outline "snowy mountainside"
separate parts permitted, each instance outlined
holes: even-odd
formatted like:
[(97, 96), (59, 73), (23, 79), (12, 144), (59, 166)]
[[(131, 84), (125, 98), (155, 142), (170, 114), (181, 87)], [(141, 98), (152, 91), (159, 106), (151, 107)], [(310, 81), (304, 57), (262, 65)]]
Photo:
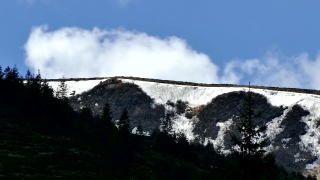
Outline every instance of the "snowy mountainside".
[[(171, 117), (174, 122), (173, 126), (176, 132), (183, 132), (189, 140), (196, 140), (205, 143), (212, 142), (215, 147), (224, 153), (228, 153), (228, 144), (231, 140), (227, 138), (228, 131), (234, 131), (234, 125), (237, 121), (235, 109), (240, 107), (242, 94), (247, 92), (248, 88), (244, 86), (222, 86), (217, 85), (211, 86), (192, 84), (175, 83), (171, 81), (167, 83), (160, 81), (145, 80), (134, 78), (115, 77), (117, 78), (105, 78), (86, 80), (66, 80), (69, 92), (75, 91), (75, 95), (70, 96), (71, 104), (75, 110), (80, 110), (83, 106), (87, 106), (91, 108), (96, 115), (100, 113), (106, 100), (110, 102), (114, 118), (117, 119), (120, 115), (122, 109), (127, 108), (131, 118), (131, 125), (133, 129), (137, 126), (138, 119), (141, 121), (145, 131), (151, 133), (153, 129), (158, 128), (165, 113), (172, 113)], [(261, 101), (257, 108), (263, 109), (267, 112), (259, 123), (267, 125), (266, 136), (270, 138), (271, 142), (267, 150), (275, 152), (277, 158), (279, 162), (289, 169), (312, 169), (320, 164), (320, 131), (318, 127), (320, 124), (320, 96), (316, 94), (296, 92), (291, 92), (280, 89), (252, 87), (251, 91), (258, 96)], [(49, 81), (48, 81), (55, 91), (59, 85), (59, 81)]]
[[(100, 83), (106, 80), (108, 80), (108, 78), (99, 78), (99, 79), (81, 80), (70, 80), (66, 79), (65, 83), (66, 83), (68, 90), (69, 93), (68, 94), (67, 92), (68, 96), (70, 96), (70, 93), (75, 92), (75, 94), (80, 94), (84, 92), (89, 90)], [(49, 85), (56, 91), (58, 88), (61, 81), (57, 80), (48, 80)]]

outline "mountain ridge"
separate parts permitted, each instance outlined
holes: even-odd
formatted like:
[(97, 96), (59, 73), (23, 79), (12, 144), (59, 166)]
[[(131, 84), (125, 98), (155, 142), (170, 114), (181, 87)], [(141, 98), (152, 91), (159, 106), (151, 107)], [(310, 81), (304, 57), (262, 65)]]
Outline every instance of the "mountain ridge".
[[(218, 84), (204, 84), (129, 77), (113, 77), (109, 78), (96, 78), (64, 79), (48, 80), (49, 85), (57, 87), (61, 80), (65, 81), (67, 85), (70, 85), (70, 91), (74, 90), (79, 91), (73, 95), (69, 97), (71, 106), (78, 112), (85, 106), (90, 107), (95, 115), (101, 114), (103, 104), (107, 101), (110, 103), (113, 114), (114, 120), (118, 119), (123, 109), (127, 109), (131, 119), (131, 126), (133, 130), (137, 126), (139, 119), (145, 131), (151, 134), (153, 129), (159, 128), (160, 124), (166, 113), (170, 113), (174, 124), (175, 131), (184, 133), (190, 140), (196, 140), (205, 144), (209, 142), (214, 144), (215, 148), (224, 153), (228, 153), (228, 147), (230, 140), (227, 136), (228, 132), (234, 132), (237, 121), (235, 110), (243, 104), (241, 98), (248, 90), (248, 86), (242, 85)], [(312, 169), (319, 166), (320, 148), (318, 139), (320, 139), (320, 132), (318, 128), (320, 113), (320, 98), (318, 90), (310, 90), (306, 89), (251, 86), (251, 90), (260, 101), (256, 108), (261, 109), (266, 109), (266, 114), (259, 123), (268, 125), (266, 136), (272, 140), (268, 147), (270, 151), (274, 152), (279, 164), (283, 165), (289, 170), (297, 170)]]
[[(185, 85), (192, 86), (213, 87), (248, 87), (248, 85), (231, 84), (217, 83), (207, 84), (209, 83), (198, 83), (186, 81), (166, 80), (161, 79), (147, 78), (136, 77), (128, 76), (113, 76), (111, 77), (101, 77), (81, 78), (65, 78), (49, 79), (45, 79), (46, 81), (51, 82), (69, 81), (82, 81), (95, 80), (116, 79), (128, 79), (144, 81), (151, 82), (163, 83), (168, 84)], [(261, 89), (275, 90), (280, 91), (284, 91), (302, 93), (313, 94), (320, 95), (320, 90), (312, 89), (296, 88), (282, 87), (268, 86), (252, 85), (251, 83), (250, 87), (252, 88)]]

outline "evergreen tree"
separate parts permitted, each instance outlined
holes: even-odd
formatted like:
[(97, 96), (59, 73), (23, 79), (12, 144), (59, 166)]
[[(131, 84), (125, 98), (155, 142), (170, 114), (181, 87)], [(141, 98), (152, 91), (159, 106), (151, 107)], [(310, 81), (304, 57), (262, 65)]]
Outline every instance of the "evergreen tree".
[(254, 121), (261, 117), (262, 111), (257, 112), (254, 108), (255, 106), (255, 100), (250, 89), (250, 82), (249, 84), (249, 91), (244, 96), (244, 107), (242, 111), (239, 111), (239, 116), (240, 122), (236, 126), (239, 133), (241, 137), (239, 139), (235, 134), (231, 134), (231, 139), (234, 145), (240, 146), (240, 156), (238, 156), (237, 152), (234, 152), (236, 159), (239, 163), (239, 167), (243, 168), (243, 173), (239, 179), (247, 180), (252, 179), (259, 179), (259, 177), (263, 172), (267, 172), (274, 164), (270, 164), (270, 157), (266, 157), (269, 159), (268, 162), (264, 162), (264, 152), (263, 147), (265, 147), (267, 143), (268, 139), (266, 138), (261, 141), (261, 134), (265, 132), (266, 128), (266, 124), (258, 128)]
[(180, 132), (177, 136), (177, 141), (176, 148), (175, 148), (177, 152), (178, 155), (183, 158), (191, 160), (194, 158), (192, 153), (190, 147), (189, 143), (185, 135), (186, 134), (184, 134)]
[(44, 96), (49, 98), (53, 98), (54, 94), (54, 90), (50, 87), (46, 79), (45, 78), (42, 82), (41, 87), (41, 91)]
[(156, 151), (164, 152), (170, 154), (177, 154), (176, 143), (177, 142), (176, 135), (173, 133), (172, 122), (171, 118), (169, 113), (166, 113), (165, 117), (162, 121), (160, 126), (162, 131), (156, 135), (155, 139), (155, 143), (153, 147)]
[(107, 136), (108, 136), (112, 135), (110, 134), (116, 131), (117, 129), (113, 122), (112, 121), (111, 111), (110, 106), (108, 102), (106, 102), (104, 106), (102, 114), (99, 119), (97, 123), (98, 135), (101, 142), (106, 142), (107, 140)]
[(141, 122), (139, 119), (137, 128), (136, 133), (137, 135), (141, 136), (145, 135), (143, 133), (143, 128), (142, 127)]
[(4, 73), (2, 69), (2, 66), (0, 64), (0, 80), (1, 82), (4, 78)]
[(130, 129), (129, 118), (128, 113), (126, 109), (124, 109), (121, 115), (118, 123), (118, 127), (119, 131), (123, 132), (127, 132), (130, 133)]
[(134, 153), (132, 149), (133, 145), (132, 144), (132, 140), (130, 130), (130, 123), (129, 119), (128, 112), (125, 108), (120, 117), (118, 124), (118, 130), (113, 139), (113, 142), (111, 147), (113, 154), (112, 160), (115, 166), (116, 167), (123, 170), (127, 170), (129, 168), (129, 164), (132, 160), (134, 156)]
[(85, 106), (87, 107), (83, 107), (81, 110), (81, 117), (82, 123), (85, 123), (86, 125), (92, 123), (93, 121), (93, 115), (92, 111), (89, 107)]
[(1, 90), (4, 96), (2, 98), (2, 104), (6, 106), (8, 110), (10, 109), (12, 117), (16, 117), (21, 115), (19, 111), (20, 111), (19, 106), (17, 106), (17, 104), (21, 104), (21, 102), (23, 98), (23, 94), (24, 86), (22, 80), (22, 79), (19, 74), (19, 73), (17, 68), (15, 64), (14, 68), (7, 67), (4, 71), (3, 76), (4, 74), (3, 88), (2, 86)]
[(5, 77), (4, 79), (8, 82), (21, 82), (20, 75), (17, 67), (16, 66), (15, 64), (14, 68), (10, 69), (12, 68), (8, 67), (4, 70), (4, 77)]
[(261, 154), (265, 152), (262, 148), (266, 146), (268, 140), (266, 137), (264, 140), (260, 141), (259, 140), (261, 134), (265, 132), (266, 129), (266, 125), (257, 128), (257, 127), (254, 121), (259, 118), (261, 117), (261, 111), (257, 112), (254, 110), (255, 100), (250, 89), (250, 82), (249, 84), (249, 89), (248, 93), (244, 97), (245, 104), (244, 109), (244, 111), (240, 111), (240, 117), (239, 115), (240, 120), (240, 123), (236, 125), (238, 131), (242, 137), (238, 138), (235, 134), (231, 134), (231, 138), (233, 143), (238, 146), (240, 147), (240, 152), (242, 156)]
[(41, 74), (39, 69), (38, 68), (38, 72), (35, 77), (33, 81), (33, 86), (35, 86), (35, 88), (41, 91), (42, 83), (42, 79)]
[(28, 88), (31, 84), (33, 79), (34, 79), (34, 75), (31, 73), (29, 69), (28, 69), (26, 74), (25, 76), (26, 82), (25, 84)]
[(102, 114), (101, 119), (106, 122), (112, 122), (111, 111), (110, 106), (108, 102), (106, 102), (104, 106)]
[(60, 83), (57, 90), (56, 91), (56, 97), (59, 99), (63, 100), (67, 100), (68, 87), (67, 86), (66, 81), (64, 77), (64, 76), (60, 79)]
[(172, 126), (172, 121), (170, 117), (170, 114), (168, 113), (166, 113), (165, 117), (162, 121), (161, 125), (161, 129), (164, 133), (169, 134), (171, 134), (173, 129)]

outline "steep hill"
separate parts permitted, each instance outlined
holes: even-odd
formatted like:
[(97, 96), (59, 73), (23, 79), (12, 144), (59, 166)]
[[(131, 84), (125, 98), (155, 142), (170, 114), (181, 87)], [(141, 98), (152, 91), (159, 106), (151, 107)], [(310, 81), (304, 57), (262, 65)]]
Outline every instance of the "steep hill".
[[(230, 139), (228, 134), (235, 131), (235, 125), (238, 121), (238, 110), (242, 108), (243, 104), (243, 96), (248, 90), (247, 86), (224, 84), (201, 84), (129, 77), (114, 77), (112, 78), (69, 79), (65, 79), (70, 96), (70, 103), (75, 110), (79, 110), (85, 106), (90, 107), (95, 115), (99, 115), (102, 111), (103, 106), (106, 101), (110, 103), (113, 114), (114, 120), (119, 119), (121, 113), (124, 108), (128, 110), (131, 122), (131, 126), (134, 132), (139, 120), (147, 134), (151, 134), (154, 129), (158, 128), (166, 113), (170, 113), (171, 117), (174, 122), (173, 128), (177, 132), (183, 132), (190, 141), (198, 141), (204, 144), (210, 142), (214, 144), (214, 147), (223, 153), (228, 153), (230, 149)], [(313, 169), (319, 166), (320, 162), (320, 132), (318, 128), (320, 124), (320, 91), (303, 89), (253, 86), (251, 90), (256, 98), (257, 103), (255, 108), (264, 111), (263, 116), (258, 120), (258, 125), (267, 124), (267, 130), (264, 136), (270, 138), (271, 142), (266, 150), (274, 152), (278, 163), (283, 165), (289, 170)], [(56, 90), (61, 80), (48, 80), (49, 84)]]

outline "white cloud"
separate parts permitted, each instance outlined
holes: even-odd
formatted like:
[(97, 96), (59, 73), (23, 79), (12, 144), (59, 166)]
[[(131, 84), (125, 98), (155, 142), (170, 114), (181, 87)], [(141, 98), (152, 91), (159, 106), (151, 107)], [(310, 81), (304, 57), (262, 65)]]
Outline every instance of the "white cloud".
[[(199, 82), (212, 83), (220, 83), (221, 79), (217, 76), (218, 68), (210, 59), (207, 55), (195, 51), (183, 40), (173, 36), (163, 39), (143, 33), (124, 30), (119, 29), (115, 30), (102, 30), (95, 28), (91, 31), (78, 28), (64, 28), (53, 31), (48, 31), (47, 26), (34, 27), (25, 46), (26, 55), (25, 64), (33, 70), (40, 69), (44, 77), (49, 78), (72, 77), (120, 76), (133, 76), (149, 78), (170, 79), (175, 80)], [(229, 79), (228, 83), (238, 83), (233, 79)]]
[(275, 86), (288, 87), (307, 88), (320, 89), (320, 79), (318, 78), (320, 74), (320, 55), (315, 60), (309, 59), (308, 54), (304, 53), (294, 57), (285, 57), (275, 54), (268, 52), (266, 56), (258, 59), (241, 60), (237, 60), (229, 62), (227, 66), (228, 71), (234, 73), (239, 77), (248, 76), (252, 83), (256, 85)]
[(268, 52), (264, 57), (244, 60), (233, 60), (227, 63), (220, 76), (218, 72), (220, 68), (205, 54), (194, 50), (184, 40), (174, 36), (163, 39), (140, 32), (134, 32), (121, 29), (111, 30), (102, 30), (95, 28), (91, 31), (74, 27), (70, 28), (63, 28), (53, 31), (48, 31), (47, 26), (40, 26), (32, 29), (31, 33), (27, 42), (24, 47), (26, 54), (25, 62), (27, 66), (34, 70), (40, 69), (44, 78), (73, 77), (90, 77), (131, 76), (207, 83), (225, 83), (246, 84), (249, 80), (255, 85), (309, 88), (320, 89), (320, 54), (315, 60), (311, 60), (306, 52), (294, 57), (286, 57)]

